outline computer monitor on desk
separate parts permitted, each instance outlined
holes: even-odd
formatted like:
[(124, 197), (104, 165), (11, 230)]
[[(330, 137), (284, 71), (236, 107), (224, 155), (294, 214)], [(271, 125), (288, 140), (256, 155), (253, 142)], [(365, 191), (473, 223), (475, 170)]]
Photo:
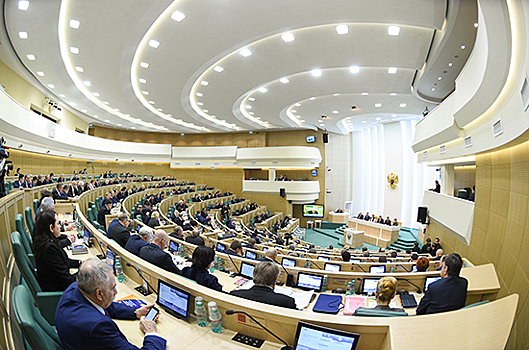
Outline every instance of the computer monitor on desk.
[(383, 265), (372, 265), (374, 266), (370, 266), (370, 273), (385, 273), (385, 266)]
[(191, 295), (190, 293), (159, 279), (157, 304), (164, 308), (167, 312), (176, 317), (189, 321), (189, 318), (191, 306)]
[(316, 350), (325, 350), (329, 349), (336, 350), (352, 350), (356, 349), (360, 335), (353, 333), (332, 329), (299, 321), (293, 346), (293, 350), (303, 350), (307, 349)]
[(224, 252), (226, 249), (226, 245), (225, 245), (221, 243), (217, 243), (217, 247), (216, 248), (218, 252)]
[(372, 295), (374, 294), (377, 288), (378, 282), (381, 279), (375, 278), (364, 278), (362, 288), (362, 292), (363, 294)]
[(288, 267), (295, 267), (296, 263), (296, 261), (295, 259), (291, 259), (287, 258), (284, 257), (282, 260), (282, 265)]
[(254, 252), (247, 250), (245, 253), (245, 258), (251, 259), (254, 260), (257, 258), (257, 254)]
[(247, 263), (245, 262), (241, 262), (241, 266), (240, 273), (243, 277), (251, 280), (252, 278), (253, 280), (253, 273), (255, 266)]

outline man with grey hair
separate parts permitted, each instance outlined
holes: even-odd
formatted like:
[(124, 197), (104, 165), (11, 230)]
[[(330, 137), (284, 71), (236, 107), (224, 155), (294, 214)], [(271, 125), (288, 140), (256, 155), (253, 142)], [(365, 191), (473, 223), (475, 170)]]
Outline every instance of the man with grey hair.
[(205, 245), (204, 239), (201, 236), (200, 238), (200, 233), (198, 229), (194, 229), (191, 234), (192, 235), (187, 236), (185, 240), (186, 242), (191, 243), (197, 245)]
[(146, 226), (142, 226), (137, 235), (131, 235), (125, 246), (125, 249), (139, 257), (141, 248), (145, 246), (150, 243), (153, 233), (153, 229), (145, 225)]
[(173, 273), (180, 274), (180, 270), (176, 266), (173, 261), (169, 253), (163, 251), (167, 246), (169, 239), (168, 234), (162, 229), (157, 229), (155, 233), (151, 243), (148, 244), (141, 248), (139, 256), (145, 260), (161, 268)]
[(269, 248), (265, 253), (265, 257), (256, 260), (259, 261), (272, 262), (276, 262), (275, 260), (277, 257), (277, 253), (278, 255), (276, 248)]
[(130, 237), (130, 233), (129, 229), (130, 221), (128, 215), (124, 213), (120, 213), (116, 219), (112, 221), (109, 225), (108, 233), (108, 237), (115, 240), (121, 247), (125, 247)]
[(277, 293), (274, 290), (277, 280), (281, 272), (279, 266), (274, 262), (267, 261), (265, 262), (259, 262), (256, 266), (253, 272), (253, 281), (254, 285), (249, 289), (240, 289), (231, 291), (230, 294), (247, 299), (259, 302), (277, 306), (295, 309), (296, 306), (294, 298), (283, 294)]
[(129, 350), (138, 349), (134, 344), (129, 343), (112, 318), (129, 320), (140, 319), (139, 328), (145, 334), (142, 350), (166, 349), (166, 341), (157, 333), (157, 326), (155, 322), (144, 318), (155, 304), (146, 305), (138, 309), (112, 301), (117, 293), (115, 278), (109, 265), (102, 261), (94, 258), (84, 261), (79, 270), (77, 277), (77, 282), (72, 283), (62, 295), (58, 305), (55, 317), (57, 332), (64, 348), (68, 350), (89, 349), (125, 349)]
[(173, 233), (170, 234), (170, 236), (182, 241), (185, 240), (185, 235), (184, 235), (182, 227), (178, 226), (176, 226), (173, 232)]

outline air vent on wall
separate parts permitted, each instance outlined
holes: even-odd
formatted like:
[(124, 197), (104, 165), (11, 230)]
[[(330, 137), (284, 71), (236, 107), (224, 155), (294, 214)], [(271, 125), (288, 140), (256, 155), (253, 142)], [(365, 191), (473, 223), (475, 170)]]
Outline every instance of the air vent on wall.
[(502, 124), (501, 119), (500, 119), (494, 123), (493, 124), (493, 133), (494, 137), (497, 137), (503, 133)]
[(423, 159), (426, 159), (428, 154), (427, 155), (427, 151), (423, 151)]
[(528, 83), (527, 76), (526, 76), (523, 83), (520, 93), (523, 101), (524, 107), (524, 111), (526, 111), (529, 106), (529, 88)]
[(441, 145), (440, 148), (440, 154), (445, 154), (446, 152), (446, 147), (445, 145)]
[(470, 135), (466, 137), (465, 136), (464, 143), (464, 147), (467, 148), (472, 146), (472, 139)]

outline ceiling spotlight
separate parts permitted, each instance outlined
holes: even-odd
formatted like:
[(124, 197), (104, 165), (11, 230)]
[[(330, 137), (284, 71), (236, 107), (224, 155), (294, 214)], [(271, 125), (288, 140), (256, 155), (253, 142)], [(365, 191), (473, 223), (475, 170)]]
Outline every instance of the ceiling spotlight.
[(217, 65), (217, 66), (214, 67), (214, 71), (219, 72), (221, 72), (225, 69), (222, 67)]
[(351, 66), (349, 69), (351, 73), (358, 73), (359, 71), (359, 66)]
[(80, 73), (84, 72), (84, 68), (80, 66), (76, 66), (75, 69), (77, 72), (82, 72)]
[(311, 73), (314, 77), (318, 77), (322, 75), (320, 74), (322, 74), (320, 69), (313, 69), (312, 71), (311, 69)]
[(403, 108), (407, 106), (407, 104), (405, 103), (400, 103), (399, 106), (401, 108)]
[(338, 25), (335, 27), (336, 29), (337, 34), (342, 35), (348, 34), (349, 33), (349, 29), (348, 25), (342, 24), (343, 25)]
[(388, 73), (391, 74), (395, 74), (397, 72), (397, 68), (395, 67), (389, 67), (388, 69)]
[(52, 84), (47, 84), (48, 87), (52, 89), (56, 87)]
[(248, 57), (252, 55), (252, 53), (249, 49), (245, 48), (241, 50), (240, 49), (239, 54), (242, 55), (244, 57)]
[(279, 81), (284, 84), (285, 84), (289, 83), (289, 79), (285, 77), (284, 77), (279, 80)]
[(79, 48), (75, 47), (70, 47), (70, 52), (73, 54), (79, 54), (80, 51)]
[(156, 40), (152, 39), (150, 41), (149, 39), (148, 46), (155, 48), (155, 49), (159, 47), (160, 46), (160, 42)]
[(479, 24), (476, 22), (475, 24), (474, 22), (474, 27), (476, 27), (477, 28)]
[(324, 119), (328, 119), (330, 118), (326, 115), (322, 115), (321, 118)]
[(378, 120), (376, 121), (379, 121), (383, 118), (378, 117), (374, 119)]
[(361, 94), (362, 96), (366, 96), (369, 95), (368, 92), (362, 92)]
[(282, 33), (281, 38), (286, 42), (290, 42), (295, 40), (295, 39), (292, 33), (288, 32), (283, 34)]
[(23, 10), (24, 11), (28, 9), (29, 5), (29, 1), (27, 0), (20, 0), (18, 3), (18, 8), (19, 10)]
[(139, 83), (145, 84), (147, 82), (146, 79), (142, 78), (140, 78), (138, 79)]
[(147, 68), (149, 67), (149, 63), (145, 62), (140, 62), (139, 66), (143, 68)]
[(203, 93), (198, 92), (197, 91), (196, 96), (201, 97), (203, 96)]
[(91, 85), (91, 82), (89, 81), (83, 81), (83, 84), (88, 87), (92, 86)]
[(36, 59), (36, 57), (32, 54), (28, 54), (27, 56), (28, 60), (32, 60), (31, 61)]
[(355, 105), (352, 105), (351, 107), (351, 111), (352, 109), (353, 111), (358, 109), (359, 108)]
[(450, 67), (454, 64), (451, 62), (449, 62), (448, 65)]
[(461, 49), (465, 49), (467, 47), (465, 45), (461, 45)]
[(422, 113), (423, 117), (426, 117), (429, 113), (430, 112), (427, 106), (426, 106), (423, 112)]
[(389, 94), (391, 95), (389, 96), (395, 96), (399, 95), (395, 92), (393, 92)]
[(382, 106), (382, 104), (380, 103), (375, 103), (374, 107), (375, 106), (377, 108), (383, 107)]
[(186, 16), (186, 15), (179, 11), (175, 11), (171, 14), (170, 18), (178, 22), (180, 22), (187, 17)]
[(388, 29), (388, 35), (394, 36), (398, 36), (400, 33), (400, 27), (398, 26), (389, 26)]
[(294, 103), (294, 106), (299, 107), (302, 105), (300, 103), (296, 103), (295, 105)]
[(93, 92), (93, 94), (92, 92), (93, 96), (98, 97), (101, 95), (97, 92)]
[(37, 71), (36, 74), (40, 76), (44, 76), (45, 75), (44, 72), (40, 71)]
[(253, 102), (254, 100), (255, 102), (255, 98), (253, 97), (249, 97), (248, 100)]
[(28, 33), (24, 31), (22, 31), (18, 33), (19, 38), (22, 39), (27, 39), (28, 37)]
[(80, 21), (73, 19), (72, 18), (69, 22), (69, 26), (74, 29), (78, 29), (80, 26)]
[(316, 99), (316, 97), (310, 97), (310, 98), (308, 99), (312, 101)]
[(208, 86), (209, 84), (209, 82), (207, 81), (202, 81), (199, 83), (203, 86)]

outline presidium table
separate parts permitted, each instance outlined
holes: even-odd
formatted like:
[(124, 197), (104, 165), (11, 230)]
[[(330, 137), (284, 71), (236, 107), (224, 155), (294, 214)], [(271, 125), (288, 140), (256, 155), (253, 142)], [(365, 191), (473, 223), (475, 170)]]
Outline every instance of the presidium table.
[(349, 235), (360, 237), (360, 233), (363, 232), (363, 241), (376, 246), (385, 248), (397, 241), (399, 234), (400, 226), (392, 226), (354, 218), (349, 218), (348, 223), (348, 229), (345, 230), (344, 235), (344, 242), (349, 241)]

